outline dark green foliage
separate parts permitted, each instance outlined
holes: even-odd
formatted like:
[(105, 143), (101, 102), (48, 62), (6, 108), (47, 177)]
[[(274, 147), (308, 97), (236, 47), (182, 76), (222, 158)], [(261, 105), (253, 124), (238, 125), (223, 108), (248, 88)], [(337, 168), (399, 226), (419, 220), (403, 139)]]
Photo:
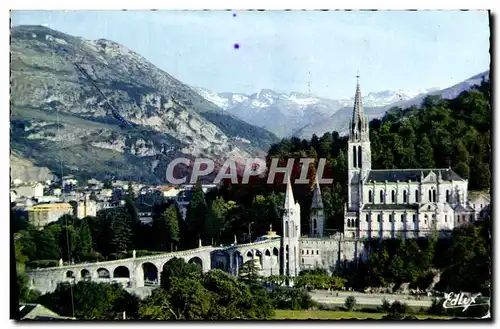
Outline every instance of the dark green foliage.
[(353, 296), (348, 296), (345, 300), (344, 305), (345, 307), (348, 311), (352, 311), (356, 306), (356, 298)]
[(305, 309), (309, 309), (315, 305), (313, 301), (308, 293), (305, 289), (285, 287), (279, 287), (274, 289), (271, 295), (276, 309), (287, 309), (296, 310)]
[[(247, 319), (268, 319), (272, 317), (274, 312), (272, 302), (268, 292), (260, 286), (244, 284), (232, 276), (219, 270), (213, 270), (203, 274), (177, 258), (168, 263), (163, 273), (170, 272), (162, 277), (162, 288), (154, 290), (152, 295), (142, 302), (140, 308), (140, 319), (182, 320), (230, 320), (238, 318)], [(168, 280), (168, 284), (164, 284), (164, 280)]]
[(195, 187), (192, 191), (192, 197), (188, 207), (186, 216), (187, 234), (184, 238), (188, 241), (191, 248), (198, 246), (198, 239), (201, 238), (203, 242), (204, 240), (211, 240), (205, 228), (206, 224), (206, 218), (208, 214), (208, 207), (205, 200), (203, 191), (202, 191), (201, 187)]
[[(177, 208), (174, 204), (172, 204), (166, 208), (164, 206), (158, 207), (158, 211), (155, 211), (153, 218), (153, 229), (155, 237), (156, 246), (155, 247), (157, 250), (170, 251), (173, 246), (178, 244), (180, 236), (179, 216)], [(164, 208), (165, 210), (161, 212)]]
[[(85, 281), (81, 281), (71, 287), (69, 283), (60, 283), (54, 292), (46, 294), (40, 297), (38, 302), (59, 314), (65, 316), (72, 316), (82, 320), (113, 320), (122, 319), (122, 312), (126, 312), (127, 318), (132, 319), (137, 316), (138, 308), (138, 298), (130, 294), (116, 284), (98, 283)], [(74, 307), (74, 315), (71, 309)]]
[(161, 273), (161, 284), (164, 289), (169, 290), (172, 285), (173, 280), (177, 278), (197, 278), (201, 277), (202, 269), (196, 264), (185, 263), (184, 259), (175, 257), (170, 260), (165, 264)]

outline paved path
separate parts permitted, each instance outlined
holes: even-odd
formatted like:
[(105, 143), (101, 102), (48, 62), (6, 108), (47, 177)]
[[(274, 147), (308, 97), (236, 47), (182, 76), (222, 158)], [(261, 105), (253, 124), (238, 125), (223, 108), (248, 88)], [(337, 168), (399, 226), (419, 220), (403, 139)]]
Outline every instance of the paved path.
[[(366, 305), (375, 306), (382, 305), (382, 301), (384, 298), (391, 303), (396, 300), (405, 303), (409, 306), (416, 307), (430, 307), (432, 303), (432, 299), (428, 297), (420, 297), (420, 300), (410, 299), (410, 296), (403, 295), (383, 294), (374, 294), (355, 292), (346, 292), (342, 291), (336, 292), (320, 291), (312, 291), (311, 294), (312, 299), (321, 303), (337, 305), (344, 305), (345, 301), (348, 296), (355, 296), (357, 305)], [(336, 296), (337, 292), (338, 296)]]

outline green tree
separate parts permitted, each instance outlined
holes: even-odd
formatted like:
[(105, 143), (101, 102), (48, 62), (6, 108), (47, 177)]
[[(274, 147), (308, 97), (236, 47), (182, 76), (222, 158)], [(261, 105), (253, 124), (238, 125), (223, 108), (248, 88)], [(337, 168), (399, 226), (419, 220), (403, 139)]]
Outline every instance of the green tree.
[(227, 218), (228, 208), (225, 203), (223, 197), (218, 197), (211, 203), (209, 216), (207, 218), (206, 228), (210, 236), (214, 239), (217, 244), (221, 235), (227, 227)]
[(204, 241), (208, 234), (205, 229), (206, 217), (208, 213), (208, 208), (205, 200), (203, 190), (199, 187), (195, 187), (192, 191), (192, 197), (190, 202), (188, 206), (186, 217), (187, 229), (187, 235), (185, 238), (191, 247), (197, 246), (199, 237)]
[(132, 233), (130, 219), (129, 215), (124, 208), (115, 208), (114, 216), (109, 224), (110, 226), (110, 251), (114, 253), (123, 253), (127, 251), (131, 247), (132, 243)]
[(200, 278), (202, 273), (202, 269), (198, 265), (194, 264), (187, 263), (181, 258), (174, 257), (165, 264), (161, 273), (161, 286), (166, 290), (170, 290), (172, 283), (175, 278)]
[(345, 307), (348, 311), (352, 311), (356, 306), (356, 298), (353, 296), (348, 296), (345, 300), (344, 305)]
[(421, 168), (433, 168), (434, 166), (434, 162), (433, 149), (428, 137), (424, 135), (417, 146), (417, 151), (419, 162)]
[(138, 313), (138, 298), (131, 295), (116, 284), (98, 283), (87, 281), (81, 281), (76, 284), (60, 283), (54, 292), (43, 295), (39, 298), (40, 303), (59, 314), (66, 316), (73, 316), (78, 319), (83, 320), (114, 320), (121, 319), (125, 310), (127, 318), (136, 318)]

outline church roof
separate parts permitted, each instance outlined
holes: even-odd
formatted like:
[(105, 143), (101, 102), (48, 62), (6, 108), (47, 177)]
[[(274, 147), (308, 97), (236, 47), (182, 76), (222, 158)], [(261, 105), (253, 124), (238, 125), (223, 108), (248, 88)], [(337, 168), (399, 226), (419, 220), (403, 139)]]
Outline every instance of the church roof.
[(367, 181), (383, 182), (385, 181), (392, 182), (401, 181), (399, 182), (415, 181), (419, 181), (425, 177), (431, 172), (433, 172), (437, 175), (441, 174), (442, 180), (447, 181), (459, 181), (464, 180), (451, 169), (387, 169), (389, 170), (384, 169), (382, 170), (371, 170), (367, 178)]
[(419, 206), (418, 204), (365, 204), (363, 208), (363, 211), (376, 210), (417, 210)]
[(320, 188), (319, 183), (317, 178), (316, 176), (315, 183), (315, 187), (314, 189), (312, 202), (311, 209), (322, 209), (324, 208), (323, 205)]

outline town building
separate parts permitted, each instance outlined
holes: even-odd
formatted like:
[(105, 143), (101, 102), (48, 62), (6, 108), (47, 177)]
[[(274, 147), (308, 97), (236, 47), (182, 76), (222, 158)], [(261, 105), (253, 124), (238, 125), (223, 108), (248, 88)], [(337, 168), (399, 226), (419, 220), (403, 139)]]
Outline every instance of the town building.
[(44, 185), (38, 182), (30, 182), (28, 183), (24, 183), (13, 188), (13, 191), (17, 192), (16, 193), (17, 197), (25, 197), (29, 198), (34, 197), (39, 197), (44, 195)]
[(68, 203), (47, 203), (45, 204), (38, 204), (31, 207), (27, 209), (29, 222), (36, 227), (41, 228), (49, 223), (57, 221), (60, 217), (66, 214), (73, 215), (73, 207)]

